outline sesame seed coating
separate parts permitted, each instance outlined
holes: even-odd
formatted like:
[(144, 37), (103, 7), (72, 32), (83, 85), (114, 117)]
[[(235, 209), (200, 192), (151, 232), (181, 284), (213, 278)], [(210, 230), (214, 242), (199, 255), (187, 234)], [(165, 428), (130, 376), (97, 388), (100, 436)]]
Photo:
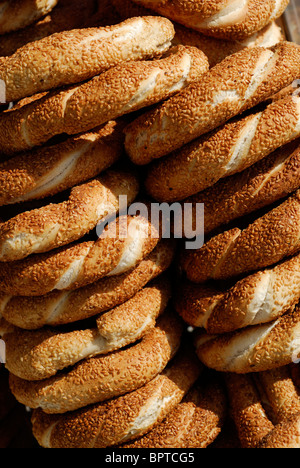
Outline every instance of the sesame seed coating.
[(284, 11), (289, 2), (288, 0), (263, 0), (247, 0), (234, 2), (229, 2), (225, 0), (132, 0), (137, 4), (145, 6), (150, 9), (190, 28), (201, 32), (206, 35), (223, 39), (237, 40), (241, 40), (250, 36), (264, 27), (272, 20), (280, 17)]
[(140, 116), (128, 125), (125, 131), (125, 147), (130, 158), (135, 164), (143, 165), (168, 154), (184, 145), (224, 124), (234, 117), (264, 101), (290, 84), (299, 77), (300, 46), (287, 42), (282, 42), (269, 49), (261, 47), (247, 48), (228, 57), (207, 72), (201, 79), (190, 85), (175, 96)]
[(37, 148), (29, 152), (22, 153), (0, 163), (0, 205), (13, 204), (51, 196), (75, 186), (97, 176), (120, 159), (123, 153), (123, 138), (122, 134), (123, 122), (110, 121), (103, 126), (90, 132), (73, 137), (57, 144)]
[[(195, 232), (196, 226), (196, 218), (195, 209), (198, 203), (203, 203), (205, 207), (204, 220), (204, 228), (205, 234), (209, 234), (216, 229), (227, 224), (232, 221), (271, 205), (287, 196), (299, 188), (300, 182), (300, 154), (299, 139), (280, 148), (267, 157), (240, 173), (224, 178), (212, 186), (205, 190), (182, 201), (183, 204), (188, 203), (192, 203), (192, 218), (191, 227)], [(187, 232), (188, 227), (186, 226), (185, 232)]]
[(231, 286), (221, 288), (217, 285), (209, 286), (207, 284), (199, 285), (187, 281), (178, 289), (175, 300), (175, 307), (180, 316), (189, 324), (196, 327), (204, 327), (211, 334), (217, 334), (230, 332), (253, 325), (271, 322), (286, 313), (297, 305), (300, 299), (299, 288), (300, 254), (286, 260), (271, 268), (259, 271), (238, 281)]
[(129, 19), (117, 25), (95, 28), (85, 28), (59, 32), (25, 45), (3, 61), (0, 65), (0, 78), (6, 83), (6, 98), (7, 102), (17, 101), (25, 97), (64, 86), (82, 82), (102, 73), (120, 63), (134, 60), (149, 59), (159, 55), (168, 49), (174, 34), (174, 29), (171, 22), (167, 18), (157, 17), (138, 17)]
[(95, 326), (91, 328), (81, 328), (79, 322), (75, 330), (67, 331), (46, 327), (36, 330), (30, 331), (17, 328), (2, 336), (6, 346), (6, 368), (15, 375), (26, 380), (42, 380), (50, 377), (59, 371), (73, 365), (86, 358), (99, 355), (104, 355), (138, 341), (150, 330), (154, 327), (159, 316), (163, 314), (170, 298), (170, 282), (161, 276), (158, 280), (143, 289), (125, 303), (95, 318)]
[(124, 215), (111, 222), (96, 241), (77, 242), (45, 253), (31, 255), (25, 259), (14, 262), (2, 262), (0, 270), (0, 290), (8, 294), (20, 296), (41, 296), (55, 290), (73, 290), (93, 283), (106, 276), (122, 274), (132, 269), (154, 249), (159, 241), (159, 235), (151, 222), (140, 216), (130, 216)]
[(159, 201), (171, 202), (181, 200), (200, 192), (216, 184), (219, 180), (240, 172), (270, 155), (273, 151), (294, 140), (300, 136), (300, 100), (293, 96), (289, 96), (269, 105), (261, 112), (254, 112), (249, 116), (235, 119), (214, 131), (197, 139), (172, 153), (166, 157), (152, 164), (147, 173), (145, 184), (149, 195)]
[(300, 192), (296, 191), (285, 201), (262, 216), (257, 218), (243, 230), (235, 228), (212, 237), (201, 249), (183, 252), (181, 266), (190, 281), (197, 283), (202, 283), (210, 279), (229, 279), (274, 265), (288, 257), (297, 254), (300, 248)]
[(34, 435), (42, 446), (46, 441), (44, 437), (47, 428), (51, 430), (49, 445), (53, 448), (61, 445), (67, 448), (103, 448), (113, 446), (129, 440), (133, 440), (155, 427), (170, 413), (189, 391), (203, 370), (193, 352), (189, 349), (181, 348), (175, 357), (161, 373), (140, 388), (117, 398), (62, 415), (56, 415), (46, 414), (40, 410), (34, 410), (32, 417)]
[(63, 413), (81, 408), (85, 406), (107, 400), (133, 391), (143, 386), (161, 372), (176, 353), (179, 347), (183, 330), (182, 322), (172, 313), (166, 312), (159, 320), (155, 328), (149, 331), (140, 342), (129, 347), (102, 356), (98, 356), (86, 359), (76, 364), (69, 371), (65, 371), (42, 381), (27, 381), (10, 374), (10, 387), (13, 394), (19, 402), (33, 408), (41, 408), (48, 413)]
[(197, 354), (201, 362), (207, 366), (222, 372), (230, 372), (240, 374), (244, 374), (254, 372), (261, 372), (283, 366), (288, 365), (298, 358), (299, 352), (299, 336), (300, 310), (298, 305), (275, 321), (265, 324), (251, 326), (229, 333), (225, 333), (217, 337), (210, 335), (202, 343), (200, 338), (196, 342)]
[(47, 252), (76, 241), (95, 228), (97, 224), (108, 216), (116, 215), (120, 211), (119, 195), (126, 195), (130, 204), (136, 197), (139, 190), (139, 181), (134, 174), (123, 171), (109, 170), (98, 177), (85, 183), (72, 187), (68, 199), (60, 203), (51, 203), (36, 209), (23, 212), (3, 223), (0, 227), (0, 262), (8, 262), (25, 259), (32, 254)]

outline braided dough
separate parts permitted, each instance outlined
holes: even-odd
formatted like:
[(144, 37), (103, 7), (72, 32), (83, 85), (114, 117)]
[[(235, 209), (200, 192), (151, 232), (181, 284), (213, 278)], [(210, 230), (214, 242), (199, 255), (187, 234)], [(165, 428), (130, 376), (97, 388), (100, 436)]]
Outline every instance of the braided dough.
[(39, 330), (29, 331), (16, 328), (3, 336), (6, 346), (6, 368), (15, 375), (26, 380), (40, 380), (48, 378), (65, 368), (71, 366), (84, 359), (94, 356), (106, 354), (129, 345), (143, 338), (155, 325), (157, 319), (165, 310), (169, 301), (171, 288), (170, 282), (161, 277), (150, 285), (144, 288), (125, 303), (98, 317), (95, 317), (96, 327), (66, 331), (54, 329), (46, 327)]
[(0, 16), (0, 34), (3, 34), (21, 29), (33, 23), (53, 9), (57, 4), (59, 0), (3, 0), (0, 4), (1, 15)]
[(79, 135), (57, 144), (36, 149), (16, 156), (0, 163), (0, 205), (13, 204), (48, 197), (73, 187), (95, 177), (111, 166), (121, 158), (123, 151), (122, 122), (111, 121), (102, 127), (91, 132)]
[(231, 372), (239, 374), (265, 371), (287, 365), (293, 362), (297, 359), (300, 351), (300, 342), (299, 338), (300, 328), (300, 307), (296, 305), (296, 308), (291, 310), (287, 313), (276, 320), (270, 323), (248, 327), (231, 333), (227, 333), (217, 336), (200, 333), (195, 342), (197, 354), (201, 362), (210, 368), (223, 372)]
[(75, 241), (79, 239), (96, 227), (99, 222), (107, 217), (112, 216), (127, 207), (120, 205), (119, 195), (127, 196), (128, 205), (135, 199), (139, 190), (139, 183), (135, 175), (122, 171), (111, 170), (88, 182), (72, 188), (69, 197), (66, 201), (57, 204), (51, 203), (43, 207), (24, 212), (3, 223), (0, 227), (0, 262), (9, 262), (23, 259), (33, 254), (47, 252)]
[(228, 279), (273, 265), (286, 258), (296, 254), (300, 249), (300, 191), (297, 191), (281, 204), (257, 219), (245, 229), (234, 228), (212, 237), (201, 249), (189, 251), (184, 250), (182, 254), (181, 267), (190, 281), (197, 283), (203, 283), (210, 279), (221, 280)]
[(179, 46), (170, 50), (166, 57), (159, 60), (135, 61), (119, 65), (82, 84), (46, 94), (20, 107), (16, 107), (1, 113), (0, 149), (7, 154), (30, 149), (46, 142), (54, 136), (64, 133), (71, 135), (91, 130), (109, 121), (147, 106), (154, 104), (175, 94), (208, 70), (208, 61), (204, 54), (196, 48)]
[(215, 185), (219, 180), (243, 171), (272, 153), (272, 152), (300, 136), (300, 98), (293, 96), (289, 96), (283, 99), (273, 103), (260, 112), (255, 112), (245, 117), (234, 119), (215, 131), (201, 137), (172, 153), (168, 157), (158, 161), (151, 166), (148, 172), (145, 184), (148, 192), (155, 200), (171, 202), (184, 199)]
[(223, 39), (240, 40), (248, 37), (260, 30), (272, 21), (280, 17), (289, 3), (289, 0), (266, 0), (262, 2), (261, 0), (234, 0), (229, 2), (225, 0), (218, 1), (204, 0), (133, 0), (136, 4), (144, 6), (153, 10), (158, 13), (199, 32), (209, 36), (217, 37)]
[(94, 11), (95, 4), (94, 0), (86, 0), (83, 9), (81, 0), (73, 0), (71, 4), (69, 0), (59, 0), (58, 5), (45, 16), (33, 24), (21, 29), (2, 36), (0, 46), (0, 56), (6, 57), (12, 55), (18, 49), (28, 43), (36, 41), (55, 33), (59, 32), (83, 27)]
[(168, 50), (174, 35), (174, 29), (172, 24), (168, 19), (159, 17), (140, 17), (138, 18), (131, 18), (117, 25), (98, 28), (87, 28), (60, 32), (26, 45), (16, 51), (13, 55), (6, 58), (0, 65), (0, 78), (6, 83), (6, 102), (17, 101), (25, 97), (56, 88), (85, 81), (123, 62), (153, 58), (159, 56)]
[(159, 241), (159, 234), (155, 227), (146, 219), (140, 216), (134, 217), (125, 215), (119, 217), (116, 221), (110, 222), (97, 241), (80, 242), (47, 253), (33, 255), (17, 262), (5, 262), (0, 265), (0, 291), (14, 296), (41, 296), (55, 290), (73, 290), (95, 282), (104, 277), (118, 275), (127, 272), (133, 268), (155, 248)]
[(300, 297), (299, 285), (300, 273), (300, 256), (299, 254), (271, 268), (260, 271), (242, 279), (232, 286), (222, 290), (210, 285), (197, 285), (186, 281), (180, 288), (176, 296), (175, 307), (180, 316), (191, 326), (205, 328), (209, 334), (217, 334), (230, 332), (253, 325), (268, 323), (280, 317), (298, 304)]
[[(162, 372), (149, 382), (140, 388), (121, 397), (66, 414), (60, 415), (47, 414), (39, 409), (33, 411), (32, 418), (33, 433), (41, 446), (47, 448), (63, 447), (68, 448), (103, 448), (113, 446), (136, 438), (156, 427), (176, 406), (187, 393), (196, 381), (202, 370), (194, 354), (190, 350), (180, 349), (174, 360)], [(88, 435), (85, 429), (89, 428)]]
[(282, 448), (287, 449), (296, 448), (300, 448), (300, 432), (299, 428), (300, 424), (300, 415), (299, 413), (292, 416), (287, 420), (283, 421), (279, 424), (268, 434), (264, 437), (258, 447), (258, 448), (263, 449), (267, 449)]
[(200, 379), (181, 402), (167, 416), (164, 421), (147, 434), (130, 443), (123, 444), (120, 448), (143, 448), (147, 449), (174, 448), (206, 448), (215, 440), (222, 430), (227, 410), (227, 402), (223, 387), (218, 378), (216, 378), (203, 382), (201, 377)]
[[(185, 199), (182, 203), (192, 204), (191, 213), (191, 225), (194, 233), (197, 227), (196, 224), (196, 208), (197, 204), (203, 203), (205, 207), (204, 220), (204, 230), (205, 234), (210, 233), (216, 229), (236, 219), (273, 204), (284, 198), (299, 188), (300, 184), (300, 153), (299, 138), (272, 153), (271, 155), (255, 164), (241, 173), (239, 173), (221, 180), (209, 188), (195, 195)], [(188, 236), (189, 232), (189, 227), (184, 223), (184, 231)]]
[(131, 346), (103, 356), (98, 356), (86, 359), (78, 363), (68, 371), (64, 371), (52, 377), (39, 381), (28, 381), (11, 374), (9, 379), (11, 391), (19, 402), (31, 408), (40, 408), (47, 413), (63, 413), (74, 410), (128, 393), (140, 388), (161, 373), (168, 363), (174, 356), (179, 349), (183, 327), (181, 322), (174, 314), (166, 313), (159, 320), (156, 327), (149, 331), (140, 342)]
[(158, 277), (168, 269), (173, 261), (175, 250), (175, 244), (167, 240), (161, 240), (152, 252), (133, 269), (120, 275), (105, 277), (85, 287), (69, 291), (54, 291), (46, 295), (37, 297), (17, 297), (0, 294), (0, 315), (10, 323), (18, 327), (29, 330), (41, 328), (46, 325), (57, 326), (83, 320), (105, 312), (124, 303), (129, 300), (152, 280)]
[(125, 144), (127, 152), (132, 161), (140, 165), (147, 164), (179, 148), (206, 133), (217, 128), (244, 111), (264, 101), (290, 84), (299, 76), (299, 64), (300, 46), (283, 41), (270, 49), (266, 49), (262, 47), (248, 48), (228, 57), (214, 67), (199, 80), (165, 102), (134, 120), (125, 130)]

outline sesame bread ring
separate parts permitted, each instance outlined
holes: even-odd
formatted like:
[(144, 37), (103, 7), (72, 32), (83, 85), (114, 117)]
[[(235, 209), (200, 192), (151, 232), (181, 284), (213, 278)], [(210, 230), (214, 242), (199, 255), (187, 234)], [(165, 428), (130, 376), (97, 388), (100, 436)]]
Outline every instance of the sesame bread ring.
[[(267, 157), (242, 172), (221, 180), (207, 189), (193, 196), (186, 198), (182, 203), (192, 204), (192, 219), (191, 226), (195, 233), (196, 227), (196, 210), (197, 204), (203, 203), (205, 207), (203, 231), (207, 234), (222, 226), (226, 226), (229, 222), (250, 214), (275, 203), (289, 195), (300, 187), (300, 140), (298, 139), (280, 148)], [(188, 227), (186, 224), (184, 230), (188, 236)]]
[(1, 15), (0, 18), (0, 35), (21, 29), (33, 23), (49, 12), (58, 4), (58, 0), (3, 0), (0, 4)]
[[(228, 56), (241, 50), (247, 47), (254, 47), (259, 46), (268, 48), (273, 46), (284, 39), (283, 33), (279, 25), (277, 25), (276, 21), (272, 21), (261, 30), (256, 32), (251, 36), (243, 40), (239, 41), (222, 40), (205, 35), (197, 31), (178, 23), (174, 22), (175, 36), (172, 43), (176, 45), (181, 44), (197, 47), (204, 52), (208, 59), (211, 68)], [(122, 20), (135, 16), (144, 16), (153, 14), (153, 11), (136, 4), (131, 0), (112, 0), (113, 6)], [(1, 52), (1, 43), (0, 50)]]
[(299, 252), (300, 248), (300, 191), (297, 191), (282, 203), (251, 223), (243, 230), (236, 228), (223, 232), (213, 237), (205, 243), (203, 247), (197, 250), (183, 250), (182, 255), (181, 267), (190, 281), (197, 283), (203, 283), (210, 279), (223, 280), (240, 276), (271, 266)]
[(24, 259), (33, 254), (48, 252), (78, 240), (95, 228), (100, 221), (110, 216), (114, 216), (126, 207), (120, 205), (120, 196), (127, 196), (128, 205), (132, 203), (139, 191), (139, 182), (135, 175), (122, 171), (110, 170), (96, 178), (71, 189), (68, 199), (61, 203), (51, 203), (36, 209), (23, 212), (3, 223), (0, 227), (0, 262), (10, 262)]
[(210, 379), (204, 383), (202, 376), (182, 401), (167, 416), (162, 422), (151, 431), (142, 437), (120, 446), (120, 448), (142, 448), (146, 449), (187, 448), (206, 448), (215, 440), (222, 430), (227, 410), (227, 401), (223, 386), (218, 378)]
[[(47, 414), (39, 409), (33, 411), (32, 417), (33, 433), (41, 446), (47, 448), (104, 448), (114, 446), (136, 438), (149, 431), (163, 420), (184, 397), (200, 376), (202, 369), (193, 352), (180, 349), (176, 356), (163, 371), (143, 386), (132, 392), (108, 401), (65, 414), (58, 415)], [(89, 426), (89, 433), (85, 430)]]
[(0, 291), (16, 296), (41, 296), (55, 290), (73, 290), (95, 282), (104, 277), (118, 275), (130, 271), (154, 249), (159, 241), (159, 234), (151, 223), (141, 216), (130, 216), (124, 215), (111, 222), (96, 241), (79, 242), (47, 253), (33, 255), (17, 262), (5, 262), (1, 264), (0, 273)]
[(270, 323), (247, 327), (243, 329), (230, 333), (226, 333), (218, 336), (201, 333), (197, 336), (195, 342), (197, 355), (202, 363), (208, 367), (223, 372), (231, 372), (239, 374), (254, 372), (261, 372), (283, 366), (288, 365), (297, 360), (300, 350), (300, 342), (299, 338), (300, 328), (300, 307), (296, 306), (284, 315)]
[(75, 0), (70, 3), (69, 0), (59, 0), (57, 6), (41, 19), (30, 25), (25, 28), (6, 34), (1, 37), (0, 50), (0, 56), (6, 57), (11, 55), (16, 52), (16, 50), (28, 43), (36, 41), (55, 33), (73, 29), (78, 29), (84, 26), (88, 19), (94, 12), (95, 4), (94, 0), (87, 0), (83, 9), (81, 0)]
[(240, 172), (250, 167), (254, 164), (270, 155), (273, 151), (294, 140), (300, 136), (300, 98), (295, 96), (289, 96), (284, 99), (274, 102), (262, 110), (241, 118), (236, 118), (213, 132), (203, 136), (175, 151), (167, 157), (157, 161), (149, 168), (145, 184), (149, 195), (157, 200), (169, 202), (178, 201), (202, 191), (216, 184), (219, 180)]
[[(109, 121), (142, 108), (156, 103), (177, 93), (208, 70), (208, 62), (203, 52), (196, 48), (180, 46), (170, 49), (167, 55), (158, 60), (132, 61), (118, 65), (82, 84), (57, 90), (43, 95), (21, 106), (16, 107), (2, 113), (0, 119), (3, 130), (0, 134), (0, 149), (7, 154), (11, 154), (43, 144), (56, 135), (65, 134), (73, 135), (93, 129)], [(16, 139), (9, 143), (7, 137)]]
[(259, 271), (240, 280), (230, 287), (222, 289), (208, 284), (199, 285), (187, 282), (181, 285), (176, 296), (175, 307), (180, 316), (191, 326), (205, 328), (209, 334), (217, 334), (230, 332), (253, 325), (257, 325), (272, 322), (297, 305), (300, 299), (299, 283), (300, 277), (300, 254), (273, 267)]
[(54, 145), (38, 148), (27, 153), (23, 153), (0, 163), (0, 205), (13, 204), (51, 196), (94, 178), (119, 160), (123, 153), (122, 122), (110, 121), (104, 126), (93, 131), (70, 138)]
[(300, 50), (299, 46), (288, 42), (282, 42), (269, 49), (261, 47), (247, 48), (228, 57), (204, 74), (202, 78), (165, 102), (160, 104), (156, 108), (146, 112), (129, 124), (125, 131), (125, 146), (128, 154), (132, 161), (139, 165), (143, 165), (168, 154), (184, 145), (224, 124), (232, 118), (266, 100), (286, 86), (290, 85), (299, 75), (299, 60)]
[(64, 86), (82, 82), (102, 73), (120, 63), (137, 60), (150, 59), (159, 56), (168, 50), (174, 35), (174, 29), (172, 24), (168, 19), (160, 17), (140, 17), (128, 19), (119, 24), (100, 28), (86, 28), (74, 30), (64, 31), (25, 45), (0, 63), (0, 79), (6, 83), (6, 102), (12, 102), (17, 101), (25, 97)]
[(158, 13), (184, 25), (189, 28), (194, 29), (209, 36), (217, 37), (222, 39), (239, 40), (246, 38), (250, 36), (281, 16), (288, 4), (290, 0), (238, 0), (230, 1), (224, 0), (213, 2), (209, 0), (192, 0), (188, 1), (182, 0), (132, 0), (136, 3), (151, 9)]
[(173, 261), (175, 250), (175, 244), (167, 240), (161, 240), (152, 252), (133, 269), (120, 275), (105, 277), (87, 286), (71, 291), (54, 291), (44, 296), (32, 297), (7, 296), (0, 293), (0, 314), (10, 323), (17, 327), (30, 330), (40, 328), (46, 325), (55, 326), (71, 323), (89, 318), (118, 306), (129, 300), (152, 280), (158, 277), (168, 269)]
[(103, 356), (98, 356), (86, 359), (78, 363), (68, 371), (64, 371), (52, 377), (39, 381), (26, 381), (10, 373), (10, 387), (13, 394), (19, 402), (31, 408), (40, 408), (47, 413), (64, 413), (120, 396), (140, 388), (160, 374), (179, 349), (183, 328), (181, 321), (171, 313), (166, 313), (158, 321), (156, 327), (148, 332), (139, 343)]
[(25, 380), (40, 380), (48, 378), (54, 375), (59, 371), (73, 365), (82, 360), (94, 356), (103, 355), (122, 348), (140, 340), (150, 330), (154, 327), (157, 319), (165, 310), (170, 298), (170, 282), (161, 278), (150, 285), (145, 287), (127, 302), (96, 318), (96, 328), (77, 328), (71, 331), (67, 331), (45, 327), (38, 330), (30, 331), (17, 328), (13, 331), (4, 335), (3, 339), (6, 345), (6, 368), (12, 373)]

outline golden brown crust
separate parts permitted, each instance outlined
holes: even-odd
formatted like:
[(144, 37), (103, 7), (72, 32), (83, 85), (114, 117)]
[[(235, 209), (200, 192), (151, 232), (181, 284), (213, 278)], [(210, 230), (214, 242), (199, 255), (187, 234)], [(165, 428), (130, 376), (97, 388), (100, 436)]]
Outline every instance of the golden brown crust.
[(131, 270), (155, 248), (159, 241), (159, 233), (151, 222), (141, 216), (123, 215), (109, 223), (96, 241), (78, 242), (46, 253), (32, 255), (17, 262), (2, 262), (0, 270), (0, 290), (6, 294), (24, 296), (41, 296), (55, 290), (73, 290), (95, 282), (104, 277), (118, 275)]
[(123, 122), (111, 121), (105, 125), (93, 131), (70, 138), (63, 142), (33, 150), (16, 156), (0, 163), (0, 205), (13, 204), (51, 196), (73, 187), (97, 176), (114, 163), (119, 160), (123, 152)]
[(299, 413), (292, 416), (287, 420), (283, 421), (277, 425), (271, 432), (264, 437), (258, 447), (259, 448), (270, 449), (281, 448), (300, 448), (300, 415)]
[(215, 131), (201, 137), (172, 153), (167, 157), (152, 164), (148, 171), (145, 183), (148, 193), (158, 201), (172, 202), (184, 199), (200, 192), (212, 186), (222, 179), (245, 170), (268, 156), (277, 149), (299, 137), (300, 107), (300, 99), (294, 96), (289, 96), (267, 106), (263, 111), (255, 112), (248, 116), (234, 119)]
[(136, 438), (144, 433), (149, 431), (163, 420), (183, 398), (198, 378), (202, 370), (194, 354), (189, 350), (180, 349), (177, 355), (167, 368), (144, 386), (132, 392), (118, 398), (63, 415), (54, 415), (46, 414), (40, 410), (34, 410), (32, 415), (33, 433), (42, 447), (85, 448), (103, 448), (115, 445)]
[[(209, 188), (193, 196), (186, 198), (182, 203), (192, 203), (192, 220), (190, 225), (194, 233), (197, 228), (196, 223), (196, 207), (198, 203), (203, 203), (205, 207), (204, 220), (204, 232), (207, 234), (222, 226), (236, 219), (251, 213), (279, 201), (296, 190), (300, 184), (300, 153), (299, 139), (286, 145), (252, 166), (241, 173), (233, 175), (221, 180)], [(188, 226), (185, 225), (185, 231), (188, 235)]]
[(1, 7), (0, 26), (0, 35), (21, 29), (33, 23), (52, 10), (57, 4), (59, 0), (16, 0), (2, 1), (0, 7)]
[[(53, 136), (64, 133), (72, 135), (93, 129), (111, 120), (160, 101), (176, 94), (208, 69), (208, 61), (204, 54), (197, 48), (179, 46), (171, 49), (167, 55), (159, 60), (133, 61), (116, 66), (82, 84), (43, 94), (39, 93), (38, 98), (15, 107), (1, 114), (2, 138), (0, 133), (0, 147), (3, 152), (9, 154), (29, 149), (47, 142)], [(10, 134), (10, 143), (7, 139)]]
[(172, 24), (168, 19), (160, 17), (141, 17), (137, 18), (131, 18), (119, 24), (100, 28), (86, 28), (59, 32), (39, 40), (27, 44), (3, 61), (0, 67), (0, 78), (6, 83), (6, 102), (17, 101), (25, 97), (64, 86), (82, 82), (102, 73), (120, 63), (136, 60), (155, 58), (168, 50), (174, 35), (174, 29)]
[(139, 190), (139, 182), (135, 174), (123, 171), (109, 170), (96, 178), (72, 188), (67, 200), (61, 203), (51, 203), (42, 207), (21, 213), (1, 225), (0, 230), (0, 262), (9, 262), (24, 259), (32, 254), (47, 252), (78, 240), (88, 233), (107, 217), (114, 216), (124, 207), (120, 206), (120, 195), (127, 196), (127, 207), (136, 197)]
[(25, 380), (42, 380), (50, 377), (59, 371), (73, 365), (82, 360), (93, 356), (104, 355), (122, 348), (138, 341), (155, 326), (157, 319), (165, 310), (171, 295), (171, 286), (169, 281), (162, 277), (140, 290), (132, 299), (94, 319), (96, 327), (80, 329), (80, 323), (73, 331), (66, 331), (47, 327), (32, 331), (22, 330), (17, 328), (2, 336), (6, 346), (6, 368), (12, 373)]
[(188, 282), (183, 283), (176, 294), (175, 303), (176, 310), (187, 323), (195, 327), (204, 327), (211, 334), (217, 334), (230, 332), (253, 325), (271, 322), (280, 317), (298, 304), (300, 297), (299, 292), (300, 256), (298, 255), (271, 268), (257, 272), (240, 280), (233, 285), (222, 289), (216, 285), (199, 285)]
[[(179, 348), (183, 327), (177, 317), (167, 312), (160, 319), (154, 329), (149, 331), (140, 342), (130, 347), (106, 355), (86, 359), (78, 363), (67, 372), (63, 372), (48, 379), (30, 382), (10, 374), (10, 387), (13, 394), (19, 402), (33, 408), (41, 408), (48, 413), (62, 413), (75, 410), (82, 407), (110, 399), (133, 391), (141, 387), (151, 380), (163, 370)], [(118, 373), (114, 372), (117, 367)]]
[(119, 275), (106, 277), (87, 286), (71, 291), (55, 291), (43, 296), (35, 297), (12, 297), (1, 294), (1, 315), (15, 326), (29, 330), (40, 328), (46, 325), (57, 326), (86, 319), (118, 306), (129, 300), (152, 280), (164, 273), (170, 266), (174, 258), (175, 246), (172, 241), (161, 240), (152, 252), (134, 268), (128, 272)]
[(288, 419), (295, 414), (300, 412), (300, 395), (292, 379), (289, 365), (259, 373), (258, 378), (262, 385), (272, 410), (272, 421), (274, 424), (278, 424), (284, 420)]
[(256, 372), (261, 372), (290, 364), (298, 359), (299, 351), (299, 336), (300, 308), (298, 306), (278, 319), (267, 324), (252, 326), (230, 333), (226, 333), (217, 337), (213, 335), (201, 335), (196, 338), (196, 342), (197, 354), (202, 363), (209, 367), (222, 372), (230, 372), (241, 374)]
[(224, 391), (223, 386), (218, 378), (209, 378), (208, 381), (201, 381), (197, 382), (184, 399), (167, 416), (160, 424), (147, 434), (131, 443), (124, 444), (119, 448), (143, 448), (148, 449), (159, 448), (207, 448), (218, 436), (222, 430), (227, 412), (227, 399)]
[(137, 4), (151, 9), (158, 13), (182, 24), (189, 28), (197, 30), (206, 35), (223, 39), (237, 40), (241, 40), (250, 36), (281, 16), (290, 1), (287, 0), (269, 0), (262, 2), (259, 0), (249, 0), (234, 2), (230, 2), (229, 6), (227, 0), (207, 0), (203, 1), (195, 0), (132, 0)]
[(222, 280), (240, 276), (271, 266), (285, 259), (298, 253), (300, 248), (300, 192), (298, 191), (277, 207), (269, 211), (263, 216), (258, 218), (246, 228), (242, 230), (235, 228), (212, 237), (201, 249), (190, 251), (183, 251), (182, 256), (181, 267), (190, 281), (197, 283), (203, 283), (209, 279)]
[(269, 419), (262, 404), (260, 395), (258, 391), (251, 375), (244, 375), (226, 374), (226, 384), (230, 407), (230, 411), (238, 432), (239, 439), (241, 443), (241, 448), (256, 448), (261, 441), (274, 427), (273, 423)]
[(214, 67), (197, 82), (190, 85), (177, 95), (136, 119), (125, 130), (126, 137), (125, 144), (127, 152), (132, 161), (141, 165), (150, 163), (153, 159), (157, 159), (170, 153), (206, 133), (217, 128), (244, 111), (266, 100), (286, 86), (292, 83), (299, 75), (299, 61), (300, 47), (289, 42), (282, 42), (269, 49), (258, 47), (245, 49), (228, 57)]

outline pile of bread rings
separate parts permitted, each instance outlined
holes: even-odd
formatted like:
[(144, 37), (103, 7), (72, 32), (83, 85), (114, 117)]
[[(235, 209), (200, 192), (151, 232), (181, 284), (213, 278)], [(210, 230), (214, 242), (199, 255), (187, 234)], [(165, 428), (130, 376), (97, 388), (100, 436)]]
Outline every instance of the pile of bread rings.
[[(155, 448), (300, 448), (300, 288), (300, 101), (297, 85), (300, 75), (300, 46), (286, 40), (278, 21), (290, 1), (286, 0), (200, 1), (141, 0), (85, 1), (54, 0), (24, 1), (0, 1), (0, 78), (6, 97), (0, 111), (0, 337), (5, 346), (5, 361), (10, 397), (29, 411), (32, 435), (40, 448), (112, 448), (116, 449)], [(138, 210), (141, 204), (149, 207), (153, 203), (190, 205), (190, 218), (175, 219), (169, 236), (165, 236), (162, 220), (157, 223)], [(202, 248), (187, 249), (186, 238), (205, 236)], [(197, 206), (204, 203), (204, 225), (197, 226)], [(176, 239), (176, 222), (183, 226), (185, 239)]]

